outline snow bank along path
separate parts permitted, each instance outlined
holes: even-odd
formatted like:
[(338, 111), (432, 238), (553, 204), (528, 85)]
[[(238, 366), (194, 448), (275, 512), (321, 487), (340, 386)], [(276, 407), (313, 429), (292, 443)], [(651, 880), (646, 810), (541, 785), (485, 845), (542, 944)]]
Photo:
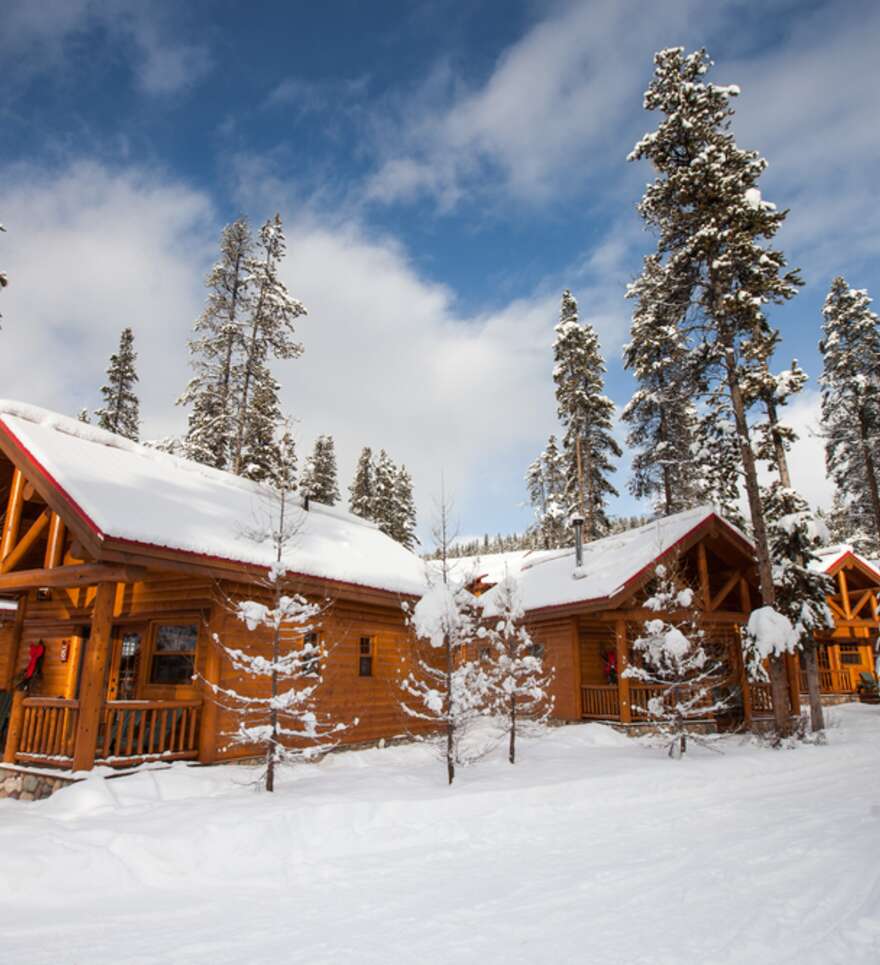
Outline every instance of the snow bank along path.
[(879, 707), (849, 706), (832, 710), (828, 744), (775, 752), (739, 738), (725, 738), (723, 756), (697, 749), (681, 763), (597, 724), (556, 729), (540, 742), (523, 741), (521, 763), (510, 768), (502, 754), (464, 772), (450, 791), (441, 767), (424, 746), (350, 752), (287, 773), (280, 791), (271, 797), (244, 786), (246, 769), (177, 767), (107, 782), (94, 778), (36, 805), (0, 800), (0, 958), (5, 963), (219, 963), (572, 962), (677, 965), (716, 963), (875, 963), (880, 961), (880, 791), (878, 784)]

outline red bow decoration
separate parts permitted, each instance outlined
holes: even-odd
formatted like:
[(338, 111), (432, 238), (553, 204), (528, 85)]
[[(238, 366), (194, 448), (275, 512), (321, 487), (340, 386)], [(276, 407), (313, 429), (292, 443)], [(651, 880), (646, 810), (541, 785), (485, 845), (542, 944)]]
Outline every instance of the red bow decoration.
[(44, 655), (46, 650), (45, 645), (42, 640), (35, 643), (31, 643), (29, 649), (29, 659), (27, 667), (24, 674), (24, 680), (28, 680), (32, 678), (36, 672), (40, 661)]

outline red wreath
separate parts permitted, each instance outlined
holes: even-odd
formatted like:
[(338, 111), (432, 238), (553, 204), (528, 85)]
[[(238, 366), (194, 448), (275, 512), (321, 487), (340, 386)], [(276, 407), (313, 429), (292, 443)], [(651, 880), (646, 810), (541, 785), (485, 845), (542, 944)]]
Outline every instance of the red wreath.
[(606, 680), (608, 684), (615, 684), (617, 681), (617, 668), (616, 651), (609, 651), (604, 654), (603, 658), (604, 664), (603, 668)]
[(29, 647), (29, 657), (28, 664), (24, 672), (23, 681), (28, 682), (39, 672), (41, 663), (46, 651), (45, 645), (42, 640), (35, 643), (31, 643)]

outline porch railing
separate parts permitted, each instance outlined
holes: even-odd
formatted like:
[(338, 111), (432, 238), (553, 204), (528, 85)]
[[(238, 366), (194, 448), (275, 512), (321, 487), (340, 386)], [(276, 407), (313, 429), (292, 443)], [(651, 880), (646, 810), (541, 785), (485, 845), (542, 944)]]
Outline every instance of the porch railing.
[[(820, 689), (822, 693), (851, 693), (853, 689), (850, 673), (846, 670), (826, 669), (819, 669)], [(802, 693), (808, 693), (807, 678), (806, 672), (800, 672), (800, 687)]]
[[(665, 688), (650, 685), (633, 683), (630, 687), (630, 699), (632, 718), (640, 720), (650, 718), (647, 709), (650, 700), (657, 698), (663, 698), (666, 692)], [(702, 697), (693, 704), (693, 711), (699, 711), (703, 708), (710, 709), (715, 703), (712, 689), (713, 685), (712, 681), (707, 681), (699, 688), (705, 692)], [(692, 691), (686, 686), (678, 687), (679, 699), (685, 700), (689, 698)], [(715, 682), (714, 686), (724, 686), (724, 681), (719, 679)]]
[(78, 701), (58, 698), (26, 697), (22, 700), (22, 717), (19, 741), (15, 760), (61, 764), (72, 762), (78, 717)]
[(105, 704), (98, 741), (96, 762), (114, 764), (157, 759), (175, 760), (198, 758), (198, 734), (201, 700), (163, 701), (109, 701)]
[(620, 714), (619, 697), (617, 685), (581, 686), (582, 704), (582, 717), (598, 719), (619, 719)]

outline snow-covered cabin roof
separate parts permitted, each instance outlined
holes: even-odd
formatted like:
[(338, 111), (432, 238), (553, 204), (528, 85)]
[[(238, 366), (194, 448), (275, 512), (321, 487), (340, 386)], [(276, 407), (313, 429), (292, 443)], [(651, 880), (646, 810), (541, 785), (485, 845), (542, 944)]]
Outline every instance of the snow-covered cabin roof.
[[(173, 456), (59, 414), (14, 401), (0, 400), (0, 431), (68, 502), (98, 539), (127, 542), (142, 550), (154, 547), (199, 557), (269, 567), (275, 559), (271, 541), (254, 539), (254, 530), (265, 527), (272, 514), (271, 490), (230, 474)], [(298, 501), (295, 507), (297, 532), (284, 563), (297, 574), (406, 594), (422, 594), (426, 585), (424, 562), (380, 531), (376, 525), (344, 511), (312, 502), (306, 512)]]
[[(505, 552), (449, 558), (447, 562), (448, 572), (454, 579), (470, 583), (480, 580), (490, 584), (496, 584), (504, 578), (506, 572), (518, 573), (525, 562), (530, 563), (558, 552), (541, 550), (514, 550)], [(439, 576), (442, 565), (439, 560), (428, 560), (427, 564), (431, 573)]]
[(872, 561), (857, 553), (850, 544), (837, 544), (831, 546), (819, 548), (816, 552), (817, 559), (811, 562), (810, 566), (814, 571), (828, 573), (849, 556), (876, 576), (877, 583), (880, 584), (880, 562)]
[[(740, 530), (722, 518), (713, 506), (704, 506), (653, 521), (648, 524), (584, 544), (583, 550), (583, 566), (576, 570), (574, 548), (538, 552), (533, 559), (525, 554), (517, 570), (510, 569), (519, 579), (524, 609), (528, 611), (567, 605), (608, 600), (642, 575), (664, 554), (686, 540), (694, 531), (715, 520), (752, 551), (752, 544)], [(484, 604), (491, 613), (493, 589), (483, 596)]]

